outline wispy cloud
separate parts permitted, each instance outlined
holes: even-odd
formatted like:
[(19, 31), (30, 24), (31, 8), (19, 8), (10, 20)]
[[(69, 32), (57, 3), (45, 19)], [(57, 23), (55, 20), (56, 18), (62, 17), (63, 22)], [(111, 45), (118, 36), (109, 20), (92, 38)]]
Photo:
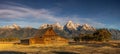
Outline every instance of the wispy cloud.
[[(51, 11), (48, 9), (43, 9), (45, 8), (41, 9), (36, 9), (24, 6), (24, 8), (22, 4), (21, 7), (19, 3), (19, 6), (11, 5), (4, 5), (6, 6), (4, 8), (1, 7), (4, 7), (0, 5), (1, 6), (0, 11), (0, 18), (2, 22), (9, 22), (7, 21), (16, 23), (20, 24), (24, 24), (35, 25), (36, 27), (36, 25), (40, 26), (37, 24), (48, 23), (59, 22), (63, 24), (69, 20), (71, 20), (77, 23), (78, 23), (82, 24), (87, 23), (95, 27), (105, 27), (105, 24), (98, 22), (93, 19), (87, 18), (82, 18), (74, 16), (70, 16), (70, 18), (68, 17), (59, 17), (54, 15), (58, 13), (55, 13), (57, 12)], [(16, 4), (15, 2), (14, 4)]]

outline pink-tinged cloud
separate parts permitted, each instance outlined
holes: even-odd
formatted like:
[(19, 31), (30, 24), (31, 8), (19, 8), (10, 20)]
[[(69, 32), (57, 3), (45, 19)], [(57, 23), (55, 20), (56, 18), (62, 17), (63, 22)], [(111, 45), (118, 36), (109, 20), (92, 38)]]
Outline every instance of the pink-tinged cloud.
[(57, 12), (51, 11), (48, 9), (43, 9), (45, 8), (41, 9), (35, 9), (27, 7), (16, 6), (6, 5), (4, 5), (8, 8), (4, 8), (0, 9), (0, 19), (5, 19), (10, 20), (8, 19), (13, 20), (9, 22), (16, 22), (17, 20), (17, 23), (21, 24), (25, 24), (23, 23), (27, 24), (28, 23), (29, 25), (29, 22), (33, 22), (31, 23), (35, 25), (35, 26), (39, 24), (40, 22), (40, 24), (45, 23), (49, 23), (60, 22), (62, 24), (66, 23), (68, 20), (71, 20), (77, 23), (78, 23), (82, 24), (87, 23), (95, 27), (105, 27), (105, 24), (98, 22), (93, 19), (87, 18), (82, 18), (74, 16), (70, 16), (70, 18), (68, 17), (59, 17), (54, 15), (58, 13), (55, 13)]

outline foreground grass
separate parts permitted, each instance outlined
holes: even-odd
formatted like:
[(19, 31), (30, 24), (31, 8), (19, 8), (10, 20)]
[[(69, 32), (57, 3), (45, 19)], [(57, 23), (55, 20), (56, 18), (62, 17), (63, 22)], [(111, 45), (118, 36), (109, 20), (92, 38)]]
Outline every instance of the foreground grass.
[(5, 54), (5, 53), (12, 54), (19, 54), (17, 53), (22, 54), (120, 54), (120, 44), (118, 43), (114, 43), (116, 42), (112, 43), (83, 43), (77, 44), (73, 45), (75, 44), (71, 45), (57, 46), (49, 46), (35, 45), (15, 45), (11, 43), (7, 44), (3, 43), (5, 44), (0, 44), (0, 54), (4, 53)]

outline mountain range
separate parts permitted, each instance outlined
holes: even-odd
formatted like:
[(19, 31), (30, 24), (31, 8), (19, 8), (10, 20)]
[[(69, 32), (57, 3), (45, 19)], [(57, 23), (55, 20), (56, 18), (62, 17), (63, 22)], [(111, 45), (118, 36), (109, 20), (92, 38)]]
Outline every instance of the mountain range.
[[(43, 24), (37, 29), (30, 27), (25, 27), (23, 28), (16, 24), (3, 26), (0, 27), (0, 36), (1, 38), (6, 37), (11, 37), (24, 38), (33, 36), (36, 32), (36, 31), (40, 29), (44, 29), (50, 27), (52, 27), (56, 32), (58, 34), (65, 37), (70, 38), (74, 36), (77, 36), (82, 33), (83, 34), (90, 34), (94, 33), (97, 29), (92, 26), (91, 26), (88, 24), (82, 24), (82, 25), (78, 23), (75, 23), (71, 21), (68, 21), (63, 27), (59, 22), (52, 24)], [(120, 30), (114, 29), (108, 29), (111, 33), (112, 34), (112, 38), (116, 40), (120, 39)]]
[(71, 21), (69, 21), (63, 26), (59, 24), (61, 23), (56, 22), (58, 23), (52, 24), (44, 24), (40, 26), (40, 29), (44, 29), (49, 27), (53, 27), (55, 29), (69, 31), (67, 32), (72, 31), (77, 31), (84, 30), (89, 31), (93, 31), (97, 30), (93, 27), (87, 24), (80, 25), (80, 24), (75, 23)]

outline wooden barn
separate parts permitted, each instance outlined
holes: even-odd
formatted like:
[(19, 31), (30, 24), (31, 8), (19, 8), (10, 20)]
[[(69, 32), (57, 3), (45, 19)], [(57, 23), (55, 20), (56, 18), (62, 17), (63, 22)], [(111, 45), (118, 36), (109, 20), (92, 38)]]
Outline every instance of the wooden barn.
[(54, 28), (49, 27), (51, 28), (42, 29), (38, 30), (33, 37), (24, 39), (21, 40), (21, 44), (40, 44), (53, 45), (61, 45), (68, 44), (68, 40), (66, 38), (62, 38), (64, 37), (58, 35), (53, 29)]

